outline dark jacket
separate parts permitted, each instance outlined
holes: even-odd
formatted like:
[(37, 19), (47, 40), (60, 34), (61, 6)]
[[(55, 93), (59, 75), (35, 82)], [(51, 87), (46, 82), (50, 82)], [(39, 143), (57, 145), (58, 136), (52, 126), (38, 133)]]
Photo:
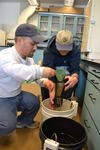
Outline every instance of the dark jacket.
[(59, 68), (59, 67), (64, 69), (68, 71), (70, 75), (74, 73), (75, 73), (79, 74), (80, 66), (79, 68), (80, 60), (80, 51), (79, 47), (74, 44), (76, 43), (73, 43), (73, 47), (72, 51), (71, 51), (65, 56), (61, 56), (59, 52), (56, 47), (55, 42), (56, 36), (53, 36), (49, 41), (47, 47), (44, 52), (43, 62), (43, 66), (48, 66), (54, 69)]

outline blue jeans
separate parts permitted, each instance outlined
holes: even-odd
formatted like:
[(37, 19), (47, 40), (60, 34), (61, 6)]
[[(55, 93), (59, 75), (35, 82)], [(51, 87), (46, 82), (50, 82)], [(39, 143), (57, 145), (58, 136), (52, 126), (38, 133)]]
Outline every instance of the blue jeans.
[[(0, 98), (0, 135), (3, 136), (1, 135), (6, 135), (13, 131), (16, 127), (16, 123), (17, 121), (25, 124), (29, 124), (28, 125), (32, 123), (34, 118), (38, 111), (40, 106), (40, 102), (38, 98), (34, 95), (28, 92), (22, 91), (20, 94), (14, 97), (6, 98)], [(21, 111), (22, 112), (20, 116), (17, 117), (17, 111)]]

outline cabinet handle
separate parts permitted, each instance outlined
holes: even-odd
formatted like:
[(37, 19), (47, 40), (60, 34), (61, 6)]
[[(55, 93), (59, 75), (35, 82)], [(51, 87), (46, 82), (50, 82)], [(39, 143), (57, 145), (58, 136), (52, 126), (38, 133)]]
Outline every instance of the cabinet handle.
[(94, 94), (90, 93), (88, 94), (92, 102), (95, 103), (96, 99), (97, 98), (92, 97), (93, 95)]
[(96, 81), (92, 79), (90, 80), (93, 84), (98, 85), (99, 83), (98, 82), (94, 82)]
[(91, 70), (96, 73), (100, 73), (100, 71), (95, 70)]
[(92, 128), (87, 124), (88, 122), (88, 120), (84, 120), (85, 127), (89, 129)]

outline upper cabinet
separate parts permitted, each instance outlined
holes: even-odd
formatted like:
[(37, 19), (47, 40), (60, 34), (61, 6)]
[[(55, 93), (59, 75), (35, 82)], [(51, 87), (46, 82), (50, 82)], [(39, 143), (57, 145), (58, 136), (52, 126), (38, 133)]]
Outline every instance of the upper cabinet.
[(41, 34), (48, 38), (49, 38), (54, 35), (60, 30), (62, 29), (62, 26), (63, 18), (61, 14), (58, 14), (54, 13), (56, 14), (50, 13), (39, 13), (38, 20), (38, 28)]
[(39, 15), (38, 22), (38, 26), (39, 30), (41, 33), (43, 35), (47, 37), (48, 37), (48, 32), (49, 24), (49, 20), (50, 20), (47, 14), (43, 14), (45, 15)]
[(41, 33), (48, 38), (49, 38), (54, 35), (56, 35), (58, 31), (65, 29), (66, 29), (70, 30), (73, 34), (75, 42), (78, 44), (80, 44), (82, 40), (83, 29), (84, 23), (84, 15), (67, 14), (55, 13), (46, 13), (41, 12), (39, 13), (38, 22), (38, 28)]

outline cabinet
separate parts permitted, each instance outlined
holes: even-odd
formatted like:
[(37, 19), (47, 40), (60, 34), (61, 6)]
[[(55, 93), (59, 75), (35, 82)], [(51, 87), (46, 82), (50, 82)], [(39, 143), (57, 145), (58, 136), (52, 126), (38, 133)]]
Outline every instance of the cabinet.
[(91, 117), (90, 113), (86, 105), (85, 104), (84, 102), (82, 116), (82, 120), (81, 120), (83, 125), (85, 126), (88, 137), (88, 150), (99, 150), (100, 144), (100, 135), (98, 131), (99, 130), (97, 130), (92, 118)]
[(67, 29), (71, 31), (73, 34), (75, 42), (76, 41), (81, 41), (82, 39), (83, 30), (84, 24), (84, 17), (83, 16), (75, 15), (64, 15), (64, 24), (63, 29)]
[(88, 149), (91, 150), (99, 150), (100, 148), (100, 115), (99, 117), (100, 113), (100, 65), (99, 67), (95, 66), (93, 66), (89, 65), (88, 70), (87, 82), (86, 85), (85, 96), (82, 112), (81, 121), (82, 123), (85, 127), (87, 132), (88, 138)]
[(41, 34), (48, 38), (49, 38), (54, 35), (60, 30), (62, 29), (62, 24), (63, 26), (62, 22), (63, 24), (63, 16), (60, 14), (54, 13), (56, 14), (52, 13), (39, 13), (38, 18), (38, 28)]
[(67, 29), (71, 31), (73, 33), (74, 39), (77, 43), (79, 42), (81, 43), (83, 31), (84, 21), (84, 15), (67, 14), (53, 13), (46, 13), (40, 12), (38, 15), (38, 28), (42, 35), (47, 36), (45, 37), (49, 38), (54, 35), (56, 35), (58, 31), (65, 29)]

